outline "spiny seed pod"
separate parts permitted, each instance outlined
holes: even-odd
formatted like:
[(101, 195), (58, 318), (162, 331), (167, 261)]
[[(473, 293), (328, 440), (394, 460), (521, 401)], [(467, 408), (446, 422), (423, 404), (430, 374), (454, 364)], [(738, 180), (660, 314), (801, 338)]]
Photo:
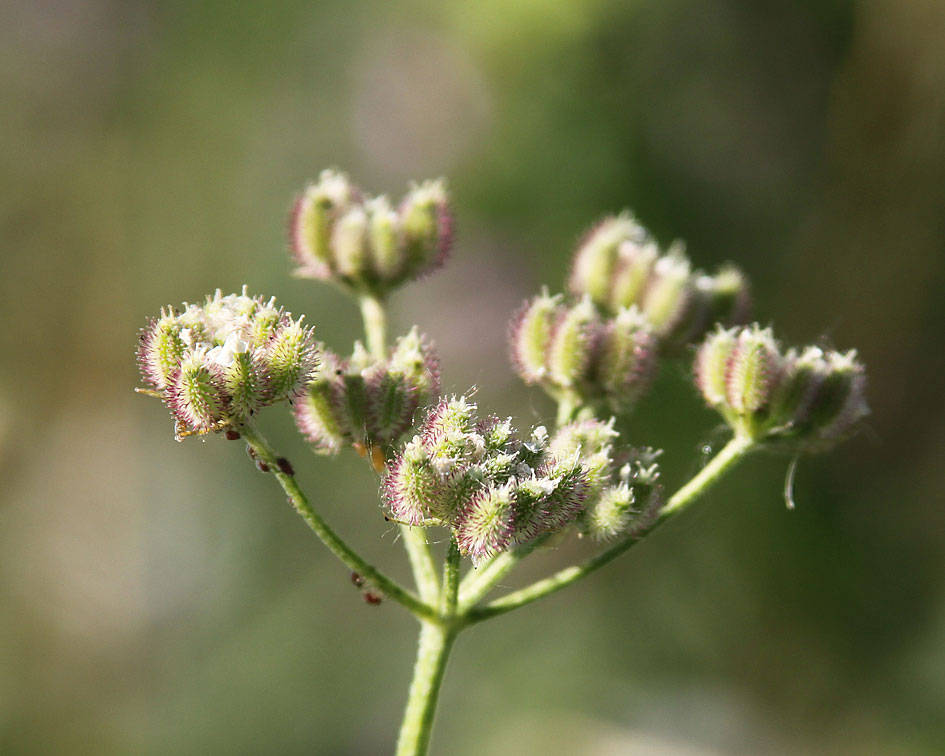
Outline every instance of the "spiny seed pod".
[(264, 406), (296, 396), (313, 375), (317, 364), (317, 354), (310, 330), (275, 306), (275, 300), (249, 296), (244, 288), (241, 294), (222, 295), (219, 290), (202, 305), (184, 305), (180, 312), (167, 308), (141, 332), (138, 357), (143, 379), (161, 395), (177, 419), (179, 436), (233, 428)]
[(628, 525), (636, 513), (633, 507), (635, 501), (633, 489), (624, 482), (604, 489), (593, 506), (589, 508), (584, 519), (584, 531), (596, 540), (609, 540), (626, 531)]
[(414, 330), (397, 340), (387, 360), (377, 362), (358, 342), (350, 359), (343, 360), (327, 350), (322, 350), (324, 354), (322, 364), (294, 409), (297, 426), (317, 452), (335, 453), (345, 446), (354, 446), (360, 449), (384, 449), (398, 439), (412, 425), (418, 407), (432, 398), (439, 389), (439, 364), (433, 348), (426, 338)]
[(659, 483), (659, 468), (655, 460), (661, 453), (648, 448), (624, 450), (611, 455), (610, 474), (594, 495), (588, 497), (584, 510), (578, 522), (581, 532), (599, 541), (609, 540), (623, 533), (632, 533), (636, 529), (644, 529), (652, 523), (662, 505), (662, 498)]
[(525, 382), (531, 384), (539, 383), (548, 376), (547, 360), (561, 302), (561, 296), (550, 296), (546, 289), (539, 296), (525, 303), (514, 316), (509, 329), (510, 356), (515, 369)]
[(799, 352), (792, 350), (783, 355), (770, 330), (754, 325), (743, 329), (718, 330), (707, 339), (697, 352), (695, 364), (696, 382), (710, 406), (718, 410), (737, 433), (791, 451), (821, 451), (849, 435), (856, 424), (869, 413), (865, 398), (865, 370), (853, 350), (843, 354), (809, 347)]
[(517, 434), (509, 421), (491, 417), (481, 420), (476, 415), (476, 406), (465, 397), (442, 398), (428, 413), (418, 434), (395, 455), (385, 476), (382, 490), (385, 503), (395, 520), (417, 525), (441, 524), (451, 528), (462, 553), (477, 560), (532, 539), (545, 532), (561, 529), (580, 515), (588, 484), (586, 473), (577, 458), (557, 459), (548, 454), (549, 437), (541, 425), (524, 438)]
[(201, 351), (187, 355), (181, 362), (167, 394), (167, 401), (172, 411), (181, 423), (187, 427), (196, 431), (212, 431), (226, 417), (227, 407), (227, 397), (224, 391), (223, 380), (219, 366), (207, 359), (206, 352)]
[[(606, 311), (612, 309), (615, 303), (615, 287), (618, 269), (630, 273), (629, 279), (640, 278), (632, 263), (635, 251), (650, 244), (649, 236), (645, 229), (637, 223), (628, 212), (614, 217), (605, 218), (589, 231), (581, 241), (575, 254), (569, 279), (569, 289), (578, 296), (588, 295), (595, 304)], [(633, 284), (624, 277), (621, 295), (626, 297)], [(645, 282), (646, 271), (642, 278)]]
[(694, 366), (695, 380), (709, 406), (715, 408), (723, 407), (727, 399), (729, 361), (737, 342), (737, 329), (726, 330), (720, 326), (707, 337), (696, 353)]
[(824, 352), (816, 347), (809, 347), (794, 360), (788, 355), (789, 369), (774, 401), (779, 411), (791, 419), (786, 426), (773, 430), (772, 435), (799, 439), (804, 451), (818, 451), (828, 448), (849, 435), (854, 426), (869, 413), (865, 398), (865, 367), (858, 361), (855, 349), (846, 353)]
[(445, 262), (453, 242), (453, 220), (444, 179), (426, 181), (412, 187), (402, 201), (399, 211), (404, 235), (408, 269), (418, 272), (436, 269)]
[(404, 448), (389, 466), (385, 476), (382, 488), (382, 496), (385, 504), (395, 519), (410, 525), (419, 525), (432, 518), (441, 518), (450, 515), (445, 509), (442, 483), (420, 438), (415, 436)]
[(308, 330), (302, 326), (302, 318), (287, 325), (280, 326), (260, 352), (261, 359), (266, 368), (273, 397), (293, 399), (299, 394), (317, 366), (316, 351)]
[(614, 410), (619, 411), (633, 405), (649, 387), (656, 372), (657, 360), (657, 347), (656, 338), (647, 319), (634, 307), (619, 310), (616, 317), (607, 322), (602, 334), (596, 358), (595, 381), (598, 389), (607, 399)]
[(656, 338), (648, 321), (635, 307), (619, 310), (615, 318), (602, 319), (587, 296), (571, 307), (561, 304), (560, 299), (543, 294), (522, 306), (509, 328), (511, 360), (519, 375), (528, 383), (540, 385), (555, 397), (570, 393), (586, 403), (607, 405), (614, 411), (626, 411), (639, 399), (649, 386), (654, 375), (658, 357)]
[(515, 542), (515, 527), (514, 484), (507, 482), (498, 486), (491, 486), (482, 490), (464, 507), (456, 518), (453, 528), (453, 533), (461, 553), (478, 557), (485, 557), (505, 550)]
[(746, 279), (738, 270), (726, 265), (713, 276), (694, 271), (681, 243), (675, 242), (663, 256), (650, 234), (628, 212), (603, 220), (584, 237), (575, 254), (568, 283), (569, 290), (577, 296), (587, 295), (604, 315), (615, 316), (621, 310), (635, 305), (646, 315), (663, 345), (674, 348), (700, 338), (714, 322), (730, 324), (741, 323), (747, 315), (749, 303)]
[(665, 339), (669, 337), (684, 319), (694, 297), (693, 291), (691, 266), (682, 246), (678, 245), (671, 248), (668, 254), (660, 258), (654, 266), (643, 299), (641, 309), (659, 336)]
[(170, 312), (162, 310), (159, 318), (151, 320), (141, 332), (139, 337), (138, 358), (139, 368), (146, 383), (158, 391), (165, 390), (173, 376), (178, 369), (188, 347), (181, 335), (181, 327), (177, 318)]
[(338, 357), (326, 349), (321, 349), (322, 360), (319, 367), (300, 400), (294, 404), (294, 415), (297, 426), (308, 442), (314, 446), (316, 451), (324, 453), (337, 453), (343, 446), (352, 444), (353, 440), (345, 410), (344, 383), (342, 376), (344, 369)]
[(396, 211), (386, 197), (368, 198), (342, 174), (335, 171), (324, 171), (317, 183), (310, 185), (296, 202), (290, 220), (290, 238), (293, 254), (300, 267), (295, 272), (297, 276), (334, 281), (360, 294), (382, 297), (396, 286), (442, 265), (449, 253), (453, 236), (453, 222), (444, 180), (428, 181), (410, 188)]
[(290, 231), (292, 251), (299, 265), (295, 275), (308, 278), (329, 279), (336, 268), (332, 239), (334, 228), (338, 218), (357, 200), (358, 192), (346, 175), (333, 170), (323, 170), (317, 182), (308, 186), (294, 204), (290, 222)]
[(726, 372), (726, 398), (728, 406), (738, 415), (745, 415), (759, 412), (767, 407), (774, 386), (781, 380), (782, 358), (770, 328), (763, 329), (756, 325), (740, 331), (733, 350), (729, 357)]
[(585, 297), (576, 305), (559, 309), (554, 333), (546, 357), (549, 380), (555, 384), (564, 388), (575, 387), (586, 379), (601, 331), (601, 323), (589, 298)]

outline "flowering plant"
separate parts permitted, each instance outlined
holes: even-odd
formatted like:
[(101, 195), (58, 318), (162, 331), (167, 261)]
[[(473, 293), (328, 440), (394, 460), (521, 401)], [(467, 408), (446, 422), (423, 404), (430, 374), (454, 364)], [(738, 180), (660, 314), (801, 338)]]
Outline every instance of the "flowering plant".
[[(298, 198), (289, 223), (298, 276), (334, 282), (360, 301), (366, 343), (356, 342), (349, 357), (341, 357), (314, 340), (313, 330), (276, 306), (274, 299), (216, 292), (202, 304), (165, 309), (141, 330), (137, 357), (148, 394), (161, 398), (174, 416), (176, 438), (217, 433), (231, 440), (244, 439), (260, 471), (272, 473), (306, 523), (349, 568), (369, 604), (388, 598), (412, 612), (421, 623), (419, 650), (397, 747), (397, 756), (419, 756), (428, 750), (438, 693), (453, 642), (462, 630), (568, 587), (616, 558), (694, 501), (749, 453), (765, 449), (794, 455), (824, 451), (853, 433), (867, 412), (864, 369), (853, 350), (842, 354), (813, 347), (783, 350), (769, 328), (745, 324), (750, 304), (744, 275), (729, 265), (710, 275), (694, 270), (679, 243), (664, 252), (630, 213), (607, 218), (589, 232), (576, 251), (565, 294), (542, 293), (525, 302), (510, 322), (510, 360), (525, 383), (541, 386), (558, 404), (555, 427), (516, 428), (512, 420), (483, 412), (468, 395), (441, 395), (439, 364), (433, 344), (415, 327), (388, 348), (385, 302), (391, 291), (443, 265), (453, 243), (452, 210), (443, 180), (413, 186), (396, 208), (385, 197), (369, 198), (338, 171), (327, 171)], [(417, 589), (403, 587), (354, 551), (325, 521), (298, 484), (292, 465), (256, 429), (253, 418), (263, 407), (289, 403), (298, 428), (315, 453), (334, 454), (353, 448), (383, 476), (380, 494), (386, 517), (400, 525)], [(670, 495), (663, 490), (655, 449), (629, 446), (615, 429), (615, 418), (627, 414), (649, 389), (660, 361), (684, 358), (694, 348), (694, 380), (710, 408), (717, 410), (733, 433), (730, 440), (692, 479)], [(592, 558), (489, 602), (485, 598), (517, 564), (543, 545), (571, 534), (603, 544)], [(443, 565), (436, 566), (428, 541), (429, 532), (444, 531), (449, 543)]]

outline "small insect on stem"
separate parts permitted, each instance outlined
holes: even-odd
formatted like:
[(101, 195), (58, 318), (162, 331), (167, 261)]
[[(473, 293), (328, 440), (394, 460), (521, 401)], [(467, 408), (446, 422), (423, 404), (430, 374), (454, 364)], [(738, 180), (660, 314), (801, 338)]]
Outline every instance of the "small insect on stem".
[(294, 469), (288, 459), (281, 457), (276, 460), (276, 463), (280, 471), (285, 475), (294, 476)]

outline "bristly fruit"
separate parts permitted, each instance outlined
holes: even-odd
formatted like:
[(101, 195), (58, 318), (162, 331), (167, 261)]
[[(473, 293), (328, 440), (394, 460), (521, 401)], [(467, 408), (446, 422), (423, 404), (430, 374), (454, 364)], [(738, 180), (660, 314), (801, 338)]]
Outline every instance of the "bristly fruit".
[(395, 211), (386, 197), (369, 198), (352, 184), (345, 174), (332, 170), (327, 170), (296, 199), (289, 223), (291, 249), (298, 266), (295, 276), (333, 281), (358, 294), (382, 298), (393, 289), (410, 280), (440, 267), (448, 256), (453, 240), (453, 221), (445, 180), (439, 179), (412, 186)]
[(364, 451), (378, 449), (383, 453), (411, 427), (418, 408), (429, 403), (439, 393), (439, 363), (432, 343), (415, 329), (398, 339), (386, 360), (376, 361), (360, 344), (356, 344), (354, 353), (347, 359), (342, 359), (323, 347), (321, 366), (294, 407), (295, 423), (311, 445), (320, 453), (335, 453), (345, 446), (353, 446)]
[(587, 476), (576, 455), (555, 458), (549, 451), (549, 433), (540, 425), (524, 438), (515, 431), (510, 422), (493, 417), (478, 419), (476, 405), (464, 397), (443, 398), (429, 410), (419, 432), (393, 457), (382, 486), (384, 502), (394, 519), (412, 525), (442, 525), (450, 528), (462, 553), (478, 560), (531, 540), (544, 533), (558, 531), (576, 519), (582, 511), (588, 485)]
[(865, 369), (855, 352), (826, 352), (815, 346), (784, 353), (770, 331), (755, 325), (739, 329), (718, 329), (708, 336), (697, 352), (694, 369), (696, 382), (708, 405), (719, 411), (737, 434), (794, 452), (812, 452), (827, 449), (853, 432), (857, 423), (869, 413), (865, 398)]
[(629, 212), (603, 219), (587, 233), (574, 254), (568, 284), (569, 292), (578, 297), (587, 295), (604, 315), (615, 316), (621, 309), (636, 306), (643, 312), (664, 347), (675, 347), (698, 340), (714, 322), (735, 324), (744, 322), (750, 305), (746, 278), (731, 265), (724, 266), (713, 276), (693, 269), (681, 243), (675, 243), (663, 254), (652, 236)]
[(654, 375), (658, 359), (656, 337), (647, 319), (634, 307), (620, 309), (614, 317), (600, 316), (588, 296), (571, 306), (563, 304), (561, 297), (552, 297), (544, 293), (525, 303), (514, 318), (509, 329), (510, 356), (513, 365), (525, 383), (541, 385), (553, 397), (573, 396), (583, 403), (611, 412), (625, 412), (646, 392)]
[(190, 434), (226, 430), (229, 437), (238, 437), (238, 425), (261, 408), (281, 400), (295, 398), (312, 377), (318, 362), (312, 331), (275, 306), (275, 300), (248, 296), (245, 286), (241, 294), (222, 295), (219, 290), (202, 305), (184, 304), (181, 310), (165, 309), (140, 332), (138, 362), (144, 381), (162, 397), (176, 418), (179, 438)]

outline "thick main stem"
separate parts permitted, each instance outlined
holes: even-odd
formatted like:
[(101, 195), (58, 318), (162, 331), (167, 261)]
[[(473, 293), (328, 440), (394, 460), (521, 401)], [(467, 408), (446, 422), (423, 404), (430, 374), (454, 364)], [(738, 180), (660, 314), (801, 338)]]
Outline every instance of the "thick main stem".
[(397, 744), (396, 756), (425, 756), (429, 745), (438, 697), (448, 658), (457, 633), (453, 627), (423, 620), (419, 643), (418, 652), (409, 691), (407, 704)]

